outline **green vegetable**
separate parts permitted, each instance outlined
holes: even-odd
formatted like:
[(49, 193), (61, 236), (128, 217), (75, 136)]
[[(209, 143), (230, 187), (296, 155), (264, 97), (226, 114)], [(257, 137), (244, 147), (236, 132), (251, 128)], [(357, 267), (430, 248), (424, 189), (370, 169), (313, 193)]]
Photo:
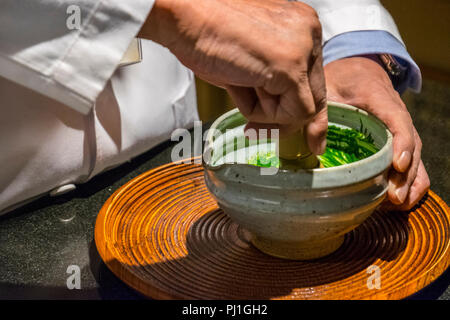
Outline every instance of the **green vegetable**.
[[(368, 157), (380, 150), (374, 145), (374, 141), (370, 133), (368, 134), (361, 121), (361, 126), (359, 130), (342, 128), (332, 125), (328, 126), (327, 139), (327, 145), (324, 154), (317, 157), (325, 168), (337, 166), (354, 162)], [(274, 151), (264, 153), (258, 153), (249, 159), (249, 164), (261, 167), (280, 167), (280, 162)]]
[(374, 145), (374, 141), (371, 135), (367, 133), (367, 129), (364, 128), (361, 121), (360, 130), (340, 128), (332, 125), (328, 127), (327, 140), (327, 146), (324, 154), (320, 155), (319, 158), (324, 167), (333, 167), (361, 160), (370, 156), (377, 152), (379, 149)]
[(271, 152), (263, 153), (258, 153), (249, 159), (248, 164), (249, 164), (261, 167), (279, 167), (279, 159), (276, 155), (275, 152), (269, 151)]

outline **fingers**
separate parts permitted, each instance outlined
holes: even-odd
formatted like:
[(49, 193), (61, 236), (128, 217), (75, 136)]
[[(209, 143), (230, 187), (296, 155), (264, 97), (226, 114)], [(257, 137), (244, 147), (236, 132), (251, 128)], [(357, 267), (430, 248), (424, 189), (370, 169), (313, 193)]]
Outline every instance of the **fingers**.
[[(411, 208), (425, 194), (429, 184), (429, 180), (421, 161), (421, 155), (422, 143), (418, 134), (413, 125), (412, 120), (406, 108), (400, 98), (391, 97), (387, 100), (382, 100), (378, 99), (372, 103), (368, 98), (369, 104), (363, 108), (373, 113), (385, 123), (393, 135), (393, 167), (389, 174), (388, 199), (393, 204), (396, 209), (401, 208), (405, 210)], [(422, 166), (421, 170), (419, 176), (419, 168)]]
[(311, 151), (317, 155), (325, 152), (327, 131), (328, 127), (327, 100), (327, 96), (323, 66), (322, 55), (320, 50), (318, 55), (314, 62), (309, 75), (309, 81), (311, 90), (316, 108), (315, 113), (316, 113), (312, 120), (306, 125), (305, 130), (306, 141)]
[(323, 64), (322, 53), (320, 50), (319, 53), (315, 59), (313, 64), (309, 73), (309, 82), (311, 90), (314, 100), (316, 108), (316, 113), (321, 112), (319, 111), (327, 107), (327, 93), (325, 80), (325, 76), (323, 68)]
[(228, 85), (226, 88), (232, 99), (243, 115), (251, 122), (270, 124), (276, 124), (282, 126), (287, 126), (299, 130), (316, 115), (316, 110), (313, 97), (308, 85), (302, 88), (294, 87), (287, 90), (285, 94), (277, 95), (269, 93), (263, 88), (251, 88), (232, 86)]
[(372, 112), (385, 123), (393, 135), (393, 168), (390, 172), (389, 177), (388, 197), (391, 202), (396, 205), (401, 205), (405, 201), (409, 194), (409, 190), (415, 179), (420, 162), (421, 152), (421, 141), (412, 123), (412, 120), (403, 103), (399, 97), (384, 95), (382, 100), (379, 97), (371, 102), (369, 97), (368, 101), (369, 105), (364, 108)]
[(260, 87), (255, 89), (256, 93), (257, 96), (259, 100), (256, 107), (257, 107), (261, 106), (262, 116), (264, 116), (268, 118), (269, 119), (273, 119), (274, 123), (277, 120), (275, 120), (277, 112), (277, 108), (279, 104), (279, 97), (277, 96), (272, 95), (266, 92), (263, 88)]
[(232, 86), (227, 86), (226, 88), (232, 99), (243, 115), (251, 122), (266, 124), (284, 124), (292, 122), (292, 117), (281, 110), (280, 109), (279, 97), (269, 94), (262, 88), (252, 88)]
[[(268, 124), (272, 128), (277, 127), (280, 131), (280, 136), (289, 135), (305, 128), (305, 137), (311, 151), (315, 154), (320, 154), (325, 151), (328, 122), (326, 104), (326, 92), (324, 84), (324, 77), (322, 68), (314, 67), (314, 73), (321, 73), (310, 79), (306, 73), (298, 77), (297, 81), (293, 81), (285, 92), (279, 94), (275, 94), (280, 92), (279, 83), (275, 86), (268, 84), (264, 87), (250, 88), (231, 86), (226, 86), (231, 97), (241, 112), (250, 122), (245, 129), (254, 128), (266, 128)], [(317, 60), (317, 66), (321, 61)]]
[(359, 57), (338, 60), (328, 64), (325, 68), (327, 84), (327, 91), (328, 99), (354, 105), (372, 113), (386, 124), (393, 136), (393, 165), (389, 175), (387, 198), (391, 203), (383, 205), (387, 208), (406, 210), (412, 208), (423, 196), (428, 190), (430, 182), (421, 158), (422, 143), (415, 129), (410, 115), (400, 96), (394, 89), (390, 80), (385, 71), (381, 66), (370, 59)]
[(294, 132), (304, 128), (304, 134), (310, 150), (315, 154), (321, 154), (325, 151), (326, 143), (326, 138), (328, 126), (328, 121), (326, 103), (326, 92), (324, 82), (323, 69), (311, 70), (314, 75), (312, 79), (307, 77), (301, 77), (296, 86), (281, 96), (279, 110), (288, 116), (288, 122), (280, 122), (285, 125), (280, 129), (280, 135), (289, 132)]
[(246, 118), (253, 113), (258, 98), (257, 97), (255, 90), (251, 88), (228, 85), (227, 84), (226, 89), (236, 106), (240, 111)]
[(389, 202), (383, 204), (383, 208), (387, 210), (394, 210), (407, 211), (413, 208), (425, 195), (428, 191), (430, 187), (430, 181), (424, 165), (421, 160), (418, 167), (417, 175), (414, 181), (409, 190), (408, 195), (405, 200), (401, 205), (395, 205)]
[[(417, 143), (421, 139), (417, 139), (414, 127), (410, 116), (406, 109), (402, 109), (385, 117), (385, 122), (393, 135), (393, 150), (394, 154), (393, 159), (393, 166), (397, 172), (406, 172), (411, 164)], [(389, 107), (386, 111), (389, 112)], [(397, 106), (396, 109), (400, 109)], [(395, 110), (393, 105), (393, 110)]]
[(259, 133), (259, 129), (267, 129), (270, 138), (271, 129), (279, 129), (279, 135), (287, 135), (296, 131), (289, 126), (278, 125), (267, 119), (274, 119), (275, 109), (278, 105), (277, 98), (267, 93), (261, 88), (254, 89), (252, 88), (242, 87), (227, 85), (226, 89), (236, 106), (245, 117), (250, 120), (244, 130), (255, 129), (257, 134)]
[(299, 129), (300, 129), (313, 118), (316, 112), (316, 109), (313, 95), (310, 88), (307, 75), (302, 75), (298, 81), (298, 83), (293, 83), (280, 97), (280, 104), (278, 110), (278, 119), (285, 118), (287, 121), (282, 124), (297, 124)]
[[(244, 130), (245, 134), (250, 140), (255, 139), (268, 139), (277, 138), (281, 135), (285, 135), (286, 131), (279, 126), (277, 125), (252, 122), (248, 122), (245, 127)], [(278, 130), (278, 134), (277, 132), (272, 130)]]
[(236, 98), (243, 103), (248, 103), (253, 102), (252, 106), (246, 106), (242, 108), (238, 105), (239, 108), (245, 117), (251, 122), (263, 123), (270, 124), (287, 125), (294, 127), (299, 130), (308, 122), (313, 118), (316, 113), (316, 109), (314, 99), (309, 86), (307, 78), (297, 84), (293, 83), (286, 88), (284, 92), (280, 94), (276, 94), (274, 90), (270, 91), (261, 87), (254, 89), (250, 89), (254, 92), (252, 98), (249, 89), (232, 87), (230, 94), (235, 102), (239, 102), (232, 97)]
[(312, 152), (317, 155), (325, 153), (326, 144), (326, 140), (328, 125), (328, 119), (327, 108), (322, 108), (316, 115), (310, 123), (305, 126), (305, 135), (307, 143), (311, 151)]
[(410, 188), (408, 196), (404, 202), (399, 208), (399, 210), (408, 210), (415, 206), (423, 197), (426, 194), (430, 187), (430, 182), (429, 178), (422, 161), (421, 160), (418, 169), (416, 178)]
[(407, 198), (410, 191), (410, 187), (414, 182), (417, 176), (419, 166), (421, 162), (421, 150), (422, 146), (420, 138), (417, 133), (413, 127), (415, 141), (414, 152), (410, 160), (411, 164), (408, 168), (406, 172), (399, 172), (395, 170), (392, 170), (389, 176), (389, 181), (388, 196), (393, 204), (400, 205), (404, 203)]

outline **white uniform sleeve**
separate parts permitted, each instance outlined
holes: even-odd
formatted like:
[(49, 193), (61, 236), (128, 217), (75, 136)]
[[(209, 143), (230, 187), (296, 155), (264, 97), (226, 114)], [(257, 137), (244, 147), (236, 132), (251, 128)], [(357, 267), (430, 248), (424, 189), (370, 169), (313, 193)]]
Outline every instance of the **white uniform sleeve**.
[(378, 0), (304, 0), (303, 2), (314, 8), (317, 12), (322, 25), (323, 35), (323, 42), (327, 41), (333, 37), (340, 34), (353, 31), (374, 30), (382, 30), (390, 33), (403, 44), (401, 37), (394, 21), (391, 16)]
[(89, 112), (98, 96), (113, 73), (132, 40), (137, 34), (153, 6), (155, 0), (0, 0), (0, 75), (6, 78), (61, 102), (85, 114)]

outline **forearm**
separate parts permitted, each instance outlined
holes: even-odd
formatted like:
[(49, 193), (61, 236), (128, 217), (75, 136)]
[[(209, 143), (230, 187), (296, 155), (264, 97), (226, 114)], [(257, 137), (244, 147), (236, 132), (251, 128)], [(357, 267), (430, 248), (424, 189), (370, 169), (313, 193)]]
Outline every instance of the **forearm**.
[(176, 27), (178, 23), (178, 12), (183, 10), (182, 6), (185, 6), (185, 0), (156, 0), (152, 9), (141, 29), (137, 37), (154, 41), (162, 45), (167, 47), (174, 41), (176, 32)]
[(207, 15), (213, 15), (220, 3), (219, 1), (208, 1), (198, 0), (194, 1), (186, 0), (156, 0), (153, 8), (139, 32), (138, 37), (154, 41), (170, 49), (172, 52), (179, 47), (185, 47), (190, 45), (198, 39), (204, 27), (208, 25), (207, 21), (210, 17)]

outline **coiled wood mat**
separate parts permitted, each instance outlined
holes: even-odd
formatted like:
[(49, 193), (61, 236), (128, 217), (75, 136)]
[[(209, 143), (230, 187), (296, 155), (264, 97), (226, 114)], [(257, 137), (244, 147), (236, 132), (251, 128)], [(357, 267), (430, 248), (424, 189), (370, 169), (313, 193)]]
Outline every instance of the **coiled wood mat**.
[(206, 189), (201, 164), (175, 164), (171, 163), (149, 171), (128, 182), (111, 196), (100, 211), (95, 228), (95, 241), (101, 257), (114, 274), (131, 287), (150, 298), (163, 299), (401, 299), (413, 294), (436, 279), (449, 265), (449, 207), (437, 195), (430, 191), (418, 207), (409, 213), (377, 211), (357, 229), (347, 234), (344, 244), (335, 252), (324, 258), (306, 262), (290, 261), (271, 257), (262, 253), (251, 245), (247, 232), (231, 221), (220, 209)]

